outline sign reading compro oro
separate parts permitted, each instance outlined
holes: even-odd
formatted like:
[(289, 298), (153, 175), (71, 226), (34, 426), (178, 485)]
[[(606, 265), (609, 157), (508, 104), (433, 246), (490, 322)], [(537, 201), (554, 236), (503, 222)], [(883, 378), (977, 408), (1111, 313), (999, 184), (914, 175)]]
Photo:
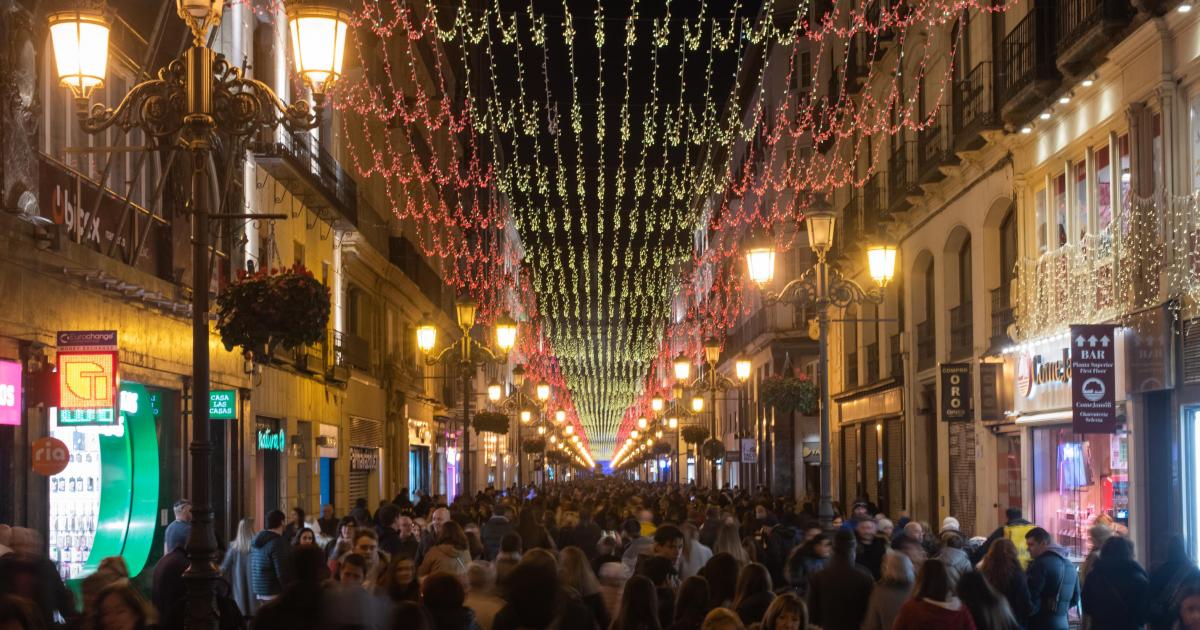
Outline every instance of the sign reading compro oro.
[(70, 460), (69, 450), (65, 443), (53, 437), (46, 436), (37, 440), (32, 444), (32, 468), (35, 473), (45, 476), (52, 476), (61, 473), (67, 466)]

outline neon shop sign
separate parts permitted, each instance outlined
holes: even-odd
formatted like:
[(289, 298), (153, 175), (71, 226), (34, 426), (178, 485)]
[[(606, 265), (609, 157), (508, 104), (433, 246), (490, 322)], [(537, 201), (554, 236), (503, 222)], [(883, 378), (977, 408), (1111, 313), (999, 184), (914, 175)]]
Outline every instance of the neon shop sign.
[(270, 429), (259, 429), (256, 436), (257, 450), (284, 451), (286, 446), (286, 442), (285, 433), (283, 429), (274, 430)]

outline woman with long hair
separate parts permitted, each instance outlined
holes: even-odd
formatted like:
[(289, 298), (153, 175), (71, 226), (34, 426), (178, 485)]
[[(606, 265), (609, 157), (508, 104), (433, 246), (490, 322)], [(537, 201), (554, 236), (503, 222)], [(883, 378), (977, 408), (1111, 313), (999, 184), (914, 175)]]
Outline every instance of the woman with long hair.
[(292, 540), (292, 544), (293, 548), (304, 546), (317, 546), (316, 534), (313, 529), (306, 526), (298, 529), (295, 534)]
[(871, 592), (866, 615), (862, 626), (863, 630), (887, 630), (891, 629), (902, 605), (909, 599), (914, 584), (914, 572), (911, 561), (906, 555), (890, 550), (885, 554), (881, 567), (881, 579)]
[(572, 588), (582, 599), (583, 604), (588, 608), (599, 628), (607, 628), (611, 622), (611, 618), (607, 610), (604, 598), (601, 591), (599, 582), (592, 570), (585, 554), (579, 547), (569, 546), (560, 551), (560, 559), (559, 574), (563, 585)]
[(684, 523), (679, 527), (684, 536), (684, 540), (678, 564), (678, 575), (681, 580), (685, 580), (690, 577), (698, 574), (701, 569), (713, 555), (713, 551), (699, 542), (698, 537), (698, 529), (692, 523)]
[(832, 541), (828, 535), (822, 532), (812, 536), (803, 544), (794, 549), (785, 564), (785, 577), (792, 591), (802, 599), (807, 597), (808, 589), (808, 581), (811, 576), (825, 567), (832, 555)]
[(416, 569), (414, 562), (411, 558), (399, 555), (391, 559), (386, 569), (379, 572), (375, 584), (375, 593), (381, 597), (385, 597), (393, 603), (408, 602), (419, 602), (420, 592)]
[(658, 613), (658, 598), (654, 584), (647, 577), (636, 575), (626, 581), (621, 600), (620, 612), (609, 627), (609, 630), (661, 630)]
[(673, 624), (667, 630), (699, 630), (710, 607), (710, 596), (707, 578), (697, 575), (684, 579), (678, 591), (675, 603)]
[(703, 568), (701, 573), (709, 582), (711, 608), (728, 607), (732, 605), (736, 587), (736, 583), (740, 568), (735, 558), (730, 553), (716, 553)]
[(427, 552), (418, 570), (418, 577), (423, 578), (434, 573), (448, 573), (458, 576), (464, 576), (471, 561), (469, 542), (462, 527), (452, 520), (441, 525), (440, 532), (435, 545)]
[(94, 615), (90, 626), (92, 630), (143, 630), (154, 627), (155, 617), (153, 608), (127, 580), (119, 580), (101, 590), (96, 597)]
[(750, 558), (742, 544), (737, 525), (729, 521), (724, 521), (718, 530), (715, 542), (712, 549), (714, 556), (723, 553), (730, 555), (737, 563), (739, 569), (750, 562)]
[(765, 613), (761, 626), (761, 630), (808, 630), (808, 612), (805, 603), (793, 593), (786, 593), (775, 598)]
[(750, 563), (743, 568), (738, 577), (733, 604), (735, 611), (745, 625), (761, 622), (764, 615), (774, 597), (770, 575), (766, 567), (759, 563)]
[(253, 518), (244, 518), (239, 521), (235, 538), (230, 544), (220, 566), (221, 573), (229, 583), (231, 596), (245, 617), (252, 617), (257, 607), (257, 600), (251, 589), (250, 560), (251, 543), (258, 532)]
[(466, 594), (461, 580), (455, 575), (440, 572), (429, 576), (422, 585), (422, 602), (430, 614), (435, 630), (480, 630), (473, 611), (464, 606)]
[(1020, 626), (1012, 613), (1011, 609), (1004, 597), (995, 589), (980, 572), (971, 571), (961, 575), (956, 585), (956, 593), (968, 610), (978, 630), (1020, 630)]
[(943, 562), (937, 559), (928, 559), (923, 563), (918, 576), (914, 596), (903, 604), (893, 626), (893, 630), (924, 630), (935, 628), (942, 630), (975, 630), (975, 625), (969, 612), (953, 594), (951, 588), (950, 576)]
[(1032, 601), (1025, 572), (1021, 566), (1017, 549), (1014, 543), (1005, 537), (994, 540), (979, 566), (979, 570), (991, 586), (999, 592), (1007, 602), (1018, 624), (1024, 625), (1032, 610)]

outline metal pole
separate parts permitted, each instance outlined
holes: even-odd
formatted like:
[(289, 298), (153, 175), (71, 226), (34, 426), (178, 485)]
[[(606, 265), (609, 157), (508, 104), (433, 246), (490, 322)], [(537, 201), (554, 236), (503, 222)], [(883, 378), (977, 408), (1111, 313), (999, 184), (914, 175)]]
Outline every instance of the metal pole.
[(469, 499), (473, 499), (471, 488), (472, 483), (471, 472), (470, 447), (470, 408), (472, 365), (465, 359), (463, 365), (463, 420), (464, 424), (463, 441), (463, 448), (460, 456), (462, 460), (462, 492)]
[(818, 298), (817, 313), (819, 333), (819, 364), (821, 397), (820, 418), (820, 471), (821, 494), (819, 502), (818, 515), (821, 528), (827, 531), (832, 529), (833, 514), (831, 480), (830, 448), (831, 443), (829, 378), (828, 371), (829, 356), (828, 339), (828, 314), (826, 309), (828, 269), (822, 254), (818, 259), (816, 271), (817, 294)]
[[(721, 442), (723, 448), (723, 440), (717, 438), (718, 429), (716, 411), (716, 381), (714, 369), (714, 365), (710, 363), (709, 377), (709, 381), (711, 424), (713, 437), (717, 439)], [(713, 488), (718, 490), (721, 484), (718, 478), (717, 462), (714, 458), (711, 464), (711, 473)]]

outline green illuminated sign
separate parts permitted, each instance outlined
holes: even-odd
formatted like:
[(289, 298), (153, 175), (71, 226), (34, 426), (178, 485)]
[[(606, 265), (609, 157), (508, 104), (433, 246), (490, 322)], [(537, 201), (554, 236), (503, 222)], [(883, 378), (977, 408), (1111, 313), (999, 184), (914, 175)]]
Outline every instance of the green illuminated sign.
[(237, 401), (236, 390), (214, 390), (210, 391), (209, 417), (213, 420), (235, 420), (237, 417)]
[(58, 413), (58, 423), (61, 425), (84, 426), (97, 425), (113, 425), (116, 419), (116, 415), (113, 409), (109, 408), (103, 409), (61, 409)]

